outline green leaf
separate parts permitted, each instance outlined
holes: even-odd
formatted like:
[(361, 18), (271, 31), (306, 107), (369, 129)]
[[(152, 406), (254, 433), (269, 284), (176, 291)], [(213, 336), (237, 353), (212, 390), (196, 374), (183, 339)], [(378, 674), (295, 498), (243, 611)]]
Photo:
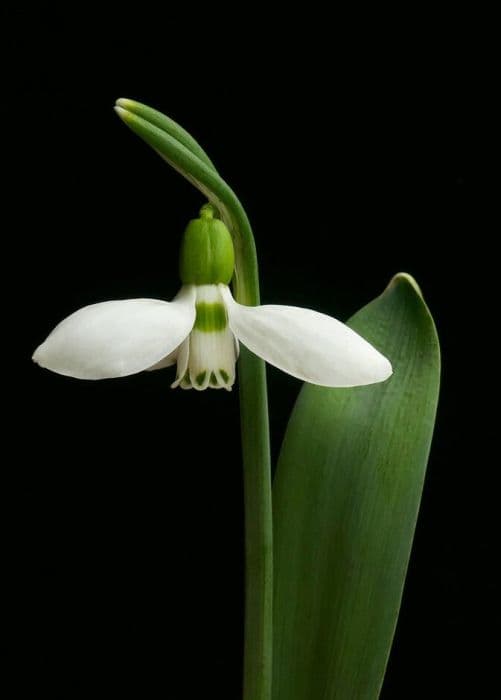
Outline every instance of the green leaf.
[(122, 98), (116, 102), (117, 107), (121, 108), (144, 119), (165, 132), (175, 139), (208, 166), (215, 171), (217, 170), (209, 157), (197, 141), (182, 127), (169, 117), (158, 111), (148, 106), (130, 99)]
[(290, 420), (282, 448), (273, 490), (275, 570), (273, 700), (372, 700), (378, 698), (396, 625), (413, 538), (438, 400), (440, 358), (438, 341), (433, 321), (414, 280), (406, 274), (398, 274), (383, 294), (355, 315), (348, 324), (391, 359), (395, 375), (383, 384), (351, 389), (327, 389), (306, 384), (302, 390)]

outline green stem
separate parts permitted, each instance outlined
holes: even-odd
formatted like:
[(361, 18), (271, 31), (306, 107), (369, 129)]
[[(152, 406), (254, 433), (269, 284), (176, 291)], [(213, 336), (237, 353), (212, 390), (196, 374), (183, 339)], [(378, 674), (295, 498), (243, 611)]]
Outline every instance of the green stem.
[[(244, 700), (271, 700), (272, 684), (272, 644), (273, 563), (271, 473), (266, 373), (264, 362), (242, 346), (239, 361), (239, 381), (244, 481), (246, 557), (244, 671)], [(236, 252), (236, 274), (235, 295), (238, 302), (256, 305), (260, 303), (257, 258), (253, 236), (247, 221), (249, 235), (241, 237), (240, 245)]]
[(239, 379), (244, 477), (246, 550), (245, 634), (244, 653), (244, 700), (270, 700), (272, 676), (272, 592), (273, 588), (271, 482), (268, 431), (268, 419), (265, 368), (264, 363), (242, 346), (239, 364)]
[[(272, 607), (273, 585), (271, 475), (266, 377), (264, 362), (242, 347), (239, 362), (239, 374), (244, 481), (246, 557), (245, 629), (244, 656), (244, 700), (271, 700), (272, 672)], [(256, 305), (260, 303), (257, 258), (253, 235), (246, 213), (235, 194), (218, 174), (210, 160), (198, 143), (182, 128), (164, 115), (138, 103), (128, 100), (120, 100), (118, 113), (125, 123), (206, 196), (219, 212), (232, 234), (235, 248), (235, 275), (233, 283), (236, 301), (243, 304)]]
[[(244, 651), (244, 700), (271, 700), (272, 688), (272, 653), (273, 555), (271, 469), (266, 373), (265, 363), (242, 346), (239, 361), (239, 382), (242, 444), (244, 475), (246, 565), (245, 570), (245, 628)], [(257, 306), (260, 302), (257, 257), (253, 235), (246, 215), (241, 205), (229, 213), (226, 203), (219, 202), (220, 212), (233, 234), (235, 242), (235, 270), (234, 291), (236, 300), (240, 303)]]
[[(272, 686), (272, 648), (273, 556), (271, 468), (266, 373), (265, 363), (242, 346), (239, 361), (239, 387), (244, 480), (245, 517), (245, 628), (244, 651), (244, 700), (271, 700)], [(235, 243), (235, 266), (234, 295), (239, 303), (257, 306), (260, 302), (257, 257), (253, 235), (245, 212), (241, 206), (229, 212), (226, 203), (219, 202), (220, 213), (233, 235)]]

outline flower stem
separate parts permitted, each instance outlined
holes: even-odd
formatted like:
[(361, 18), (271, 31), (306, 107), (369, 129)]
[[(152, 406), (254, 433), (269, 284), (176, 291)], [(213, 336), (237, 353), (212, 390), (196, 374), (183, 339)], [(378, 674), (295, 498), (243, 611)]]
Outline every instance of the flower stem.
[[(242, 346), (239, 361), (239, 382), (244, 480), (245, 518), (245, 625), (243, 700), (271, 700), (272, 682), (272, 644), (273, 562), (271, 467), (266, 374), (264, 362)], [(234, 287), (235, 297), (240, 304), (256, 305), (260, 303), (257, 258), (254, 240), (245, 212), (236, 210), (238, 226), (235, 226), (235, 211), (231, 217), (223, 205), (222, 213), (234, 236), (236, 259)]]
[(239, 363), (239, 380), (244, 478), (246, 558), (244, 673), (244, 700), (271, 700), (272, 663), (272, 599), (273, 589), (271, 482), (267, 399), (265, 370), (264, 363), (246, 349), (242, 347)]
[[(243, 457), (246, 539), (246, 599), (244, 665), (244, 700), (271, 700), (272, 666), (272, 605), (273, 585), (271, 476), (266, 378), (264, 362), (242, 347), (239, 363), (239, 374)], [(252, 231), (244, 209), (235, 194), (219, 175), (207, 155), (191, 135), (166, 116), (146, 106), (131, 100), (120, 99), (116, 108), (119, 117), (162, 157), (204, 194), (219, 213), (232, 234), (235, 251), (234, 295), (239, 304), (258, 305), (260, 301), (256, 250)]]
[[(243, 700), (271, 700), (272, 688), (273, 554), (272, 500), (271, 467), (266, 373), (265, 362), (242, 346), (238, 363), (244, 479), (245, 520), (245, 618)], [(240, 203), (221, 188), (217, 198), (211, 198), (232, 234), (235, 250), (235, 274), (233, 282), (235, 300), (242, 304), (259, 306), (260, 296), (256, 247), (249, 221)]]

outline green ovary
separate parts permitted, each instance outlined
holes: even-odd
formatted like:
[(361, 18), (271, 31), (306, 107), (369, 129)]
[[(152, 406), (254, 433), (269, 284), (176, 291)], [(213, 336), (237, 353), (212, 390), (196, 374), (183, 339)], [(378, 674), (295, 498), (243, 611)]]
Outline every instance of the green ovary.
[(235, 262), (234, 249), (231, 234), (222, 220), (215, 218), (215, 212), (212, 206), (208, 204), (201, 209), (199, 218), (190, 221), (183, 235), (180, 252), (180, 276), (183, 284), (207, 285), (214, 284), (229, 284), (233, 275)]

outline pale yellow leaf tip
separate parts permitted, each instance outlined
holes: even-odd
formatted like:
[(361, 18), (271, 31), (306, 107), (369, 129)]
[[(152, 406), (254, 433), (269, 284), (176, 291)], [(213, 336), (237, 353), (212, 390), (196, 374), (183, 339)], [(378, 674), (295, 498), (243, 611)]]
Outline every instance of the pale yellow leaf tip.
[(395, 274), (388, 285), (387, 290), (395, 286), (400, 283), (404, 283), (408, 285), (423, 299), (423, 295), (421, 290), (415, 279), (408, 273), (400, 272)]
[(127, 120), (131, 115), (131, 113), (117, 104), (117, 105), (114, 106), (114, 109), (117, 114), (123, 121), (127, 121)]
[(134, 101), (127, 98), (120, 98), (116, 100), (116, 106), (119, 107), (123, 108), (127, 110), (132, 108), (135, 104)]

